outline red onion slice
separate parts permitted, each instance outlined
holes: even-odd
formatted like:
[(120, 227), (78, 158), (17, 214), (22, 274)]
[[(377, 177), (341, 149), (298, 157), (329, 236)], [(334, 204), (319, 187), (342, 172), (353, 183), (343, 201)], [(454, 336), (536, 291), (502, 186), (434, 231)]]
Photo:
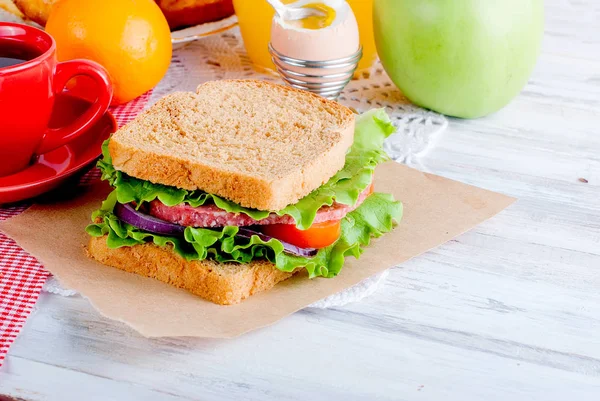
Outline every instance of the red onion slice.
[(137, 210), (130, 204), (124, 204), (116, 203), (114, 210), (115, 215), (122, 221), (140, 229), (154, 234), (170, 236), (183, 236), (185, 229), (185, 227), (156, 218)]

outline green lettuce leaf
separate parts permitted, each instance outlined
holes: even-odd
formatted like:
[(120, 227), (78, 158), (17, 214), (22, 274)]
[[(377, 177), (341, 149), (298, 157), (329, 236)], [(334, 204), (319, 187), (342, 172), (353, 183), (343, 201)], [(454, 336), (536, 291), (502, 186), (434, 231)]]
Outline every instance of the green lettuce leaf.
[[(355, 204), (360, 194), (371, 183), (375, 166), (389, 159), (383, 148), (383, 141), (395, 131), (388, 116), (383, 109), (374, 109), (357, 117), (354, 142), (347, 155), (344, 167), (326, 183), (296, 203), (274, 213), (280, 216), (289, 215), (293, 217), (298, 228), (305, 229), (310, 227), (319, 209), (323, 206), (329, 206), (336, 202), (351, 206)], [(103, 145), (103, 158), (97, 163), (102, 173), (102, 179), (108, 180), (115, 189), (117, 201), (121, 203), (137, 202), (138, 208), (144, 202), (149, 202), (158, 199), (167, 206), (174, 206), (184, 202), (194, 207), (200, 206), (206, 203), (213, 203), (219, 208), (228, 212), (243, 213), (257, 220), (265, 218), (272, 212), (246, 208), (218, 196), (199, 191), (190, 191), (153, 183), (131, 177), (115, 169), (108, 151), (108, 139)]]
[(173, 251), (189, 261), (210, 258), (220, 262), (248, 263), (255, 259), (267, 259), (282, 271), (291, 272), (298, 268), (306, 268), (310, 277), (333, 277), (339, 274), (346, 256), (353, 256), (357, 258), (361, 255), (363, 246), (367, 246), (373, 238), (379, 237), (393, 228), (393, 221), (400, 221), (402, 214), (402, 206), (400, 202), (396, 202), (390, 194), (373, 193), (355, 210), (347, 215), (341, 222), (341, 235), (336, 243), (320, 250), (314, 258), (307, 258), (290, 255), (284, 252), (283, 244), (275, 238), (265, 242), (255, 235), (248, 239), (237, 237), (238, 227), (228, 226), (221, 229), (211, 229), (187, 227), (182, 238), (162, 236), (148, 233), (121, 221), (114, 215), (113, 210), (118, 198), (117, 191), (113, 191), (103, 203), (100, 209), (92, 215), (93, 224), (89, 225), (86, 230), (91, 235), (97, 237), (107, 235), (107, 246), (112, 249), (151, 242), (161, 247), (168, 246), (172, 247)]

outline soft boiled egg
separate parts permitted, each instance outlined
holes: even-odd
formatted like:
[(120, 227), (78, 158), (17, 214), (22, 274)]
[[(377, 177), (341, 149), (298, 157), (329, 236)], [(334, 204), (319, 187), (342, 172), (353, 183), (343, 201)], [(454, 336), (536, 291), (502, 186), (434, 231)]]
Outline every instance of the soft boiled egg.
[(288, 57), (310, 61), (325, 61), (345, 58), (353, 55), (359, 50), (359, 32), (356, 19), (348, 3), (344, 0), (300, 0), (296, 1), (280, 0), (282, 7), (305, 8), (312, 8), (320, 11), (321, 15), (310, 16), (300, 20), (286, 21), (276, 15), (273, 20), (271, 30), (271, 44), (276, 51)]

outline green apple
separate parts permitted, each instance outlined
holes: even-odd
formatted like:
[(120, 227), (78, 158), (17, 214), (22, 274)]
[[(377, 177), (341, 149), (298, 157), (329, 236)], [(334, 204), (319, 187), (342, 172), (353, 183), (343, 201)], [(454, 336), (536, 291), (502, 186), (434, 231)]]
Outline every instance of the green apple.
[(503, 107), (520, 92), (526, 83), (536, 62), (543, 34), (543, 0), (374, 0), (374, 30), (378, 53), (385, 69), (393, 81), (409, 100), (418, 105), (447, 115), (465, 118), (476, 118), (496, 111)]

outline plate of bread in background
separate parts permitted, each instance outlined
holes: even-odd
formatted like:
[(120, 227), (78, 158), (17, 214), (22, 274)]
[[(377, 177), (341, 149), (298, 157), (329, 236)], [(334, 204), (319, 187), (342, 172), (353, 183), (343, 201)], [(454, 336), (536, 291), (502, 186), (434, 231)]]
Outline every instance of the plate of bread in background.
[[(184, 44), (200, 38), (224, 31), (231, 28), (237, 24), (237, 19), (234, 14), (232, 0), (155, 0), (165, 16), (172, 33), (172, 44), (177, 45)], [(43, 27), (45, 26), (52, 7), (59, 0), (0, 0), (0, 9), (12, 14), (24, 20), (33, 22)]]

